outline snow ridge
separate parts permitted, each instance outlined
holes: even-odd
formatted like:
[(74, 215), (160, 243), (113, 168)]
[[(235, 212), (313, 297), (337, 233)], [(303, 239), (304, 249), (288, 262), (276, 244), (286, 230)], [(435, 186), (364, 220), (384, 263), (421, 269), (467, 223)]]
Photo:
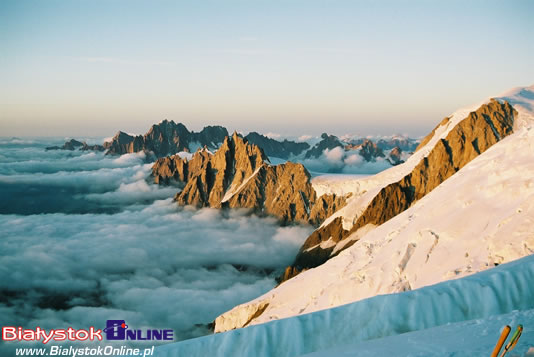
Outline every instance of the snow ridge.
[[(314, 184), (314, 189), (319, 192), (344, 193), (352, 192), (352, 196), (345, 207), (339, 210), (323, 222), (321, 226), (326, 226), (339, 216), (343, 216), (343, 227), (346, 231), (351, 229), (355, 221), (379, 190), (392, 183), (398, 181), (411, 172), (418, 163), (429, 154), (439, 140), (445, 139), (451, 130), (462, 120), (482, 105), (488, 103), (491, 97), (476, 104), (456, 111), (445, 121), (437, 127), (431, 140), (417, 151), (403, 164), (393, 167), (373, 176), (365, 178), (357, 177), (352, 178), (346, 177), (340, 185), (338, 178), (318, 178)], [(507, 101), (517, 110), (519, 114), (514, 125), (514, 130), (519, 130), (524, 127), (530, 125), (534, 122), (534, 85), (527, 87), (518, 87), (494, 97), (501, 102)]]
[[(345, 184), (349, 186), (353, 195), (348, 201), (346, 206), (336, 212), (322, 223), (321, 227), (326, 226), (338, 217), (342, 216), (343, 229), (350, 230), (357, 218), (365, 209), (380, 190), (390, 184), (398, 181), (411, 172), (422, 159), (429, 155), (429, 154), (439, 140), (446, 138), (448, 134), (459, 122), (467, 117), (470, 112), (474, 111), (483, 104), (489, 102), (489, 99), (476, 105), (461, 109), (455, 112), (435, 130), (434, 134), (430, 141), (420, 148), (404, 163), (383, 171), (373, 176), (362, 179), (347, 180)], [(326, 189), (322, 188), (323, 192)]]
[[(518, 107), (518, 121), (525, 123), (512, 134), (494, 145), (405, 211), (378, 227), (371, 227), (365, 232), (358, 231), (344, 240), (344, 245), (356, 240), (352, 246), (319, 267), (304, 272), (251, 302), (238, 306), (216, 319), (216, 331), (223, 331), (240, 326), (236, 321), (249, 320), (251, 316), (241, 316), (256, 306), (269, 304), (263, 313), (251, 321), (252, 325), (286, 317), (317, 311), (368, 298), (380, 294), (400, 292), (470, 275), (525, 256), (534, 253), (534, 236), (531, 231), (534, 224), (534, 162), (531, 157), (534, 150), (534, 138), (533, 121), (528, 120), (529, 113)], [(453, 123), (452, 119), (436, 130), (433, 141), (437, 141), (448, 129), (444, 127)], [(430, 143), (415, 154), (422, 155)], [(356, 200), (363, 201), (365, 194)]]
[(279, 357), (296, 356), (337, 346), (415, 331), (454, 322), (485, 318), (510, 312), (516, 310), (534, 309), (534, 256), (529, 256), (519, 260), (470, 276), (402, 293), (378, 296), (339, 307), (240, 329), (163, 346), (156, 350), (156, 356), (275, 356)]

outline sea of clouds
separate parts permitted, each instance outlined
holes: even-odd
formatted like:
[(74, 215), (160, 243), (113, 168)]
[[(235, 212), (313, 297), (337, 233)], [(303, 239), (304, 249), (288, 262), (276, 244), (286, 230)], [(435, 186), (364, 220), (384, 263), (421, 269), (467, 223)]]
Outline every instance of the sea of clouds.
[(353, 151), (346, 151), (341, 147), (336, 147), (332, 149), (325, 149), (318, 158), (311, 158), (298, 160), (311, 172), (316, 175), (328, 173), (351, 174), (366, 174), (368, 175), (375, 174), (393, 166), (391, 164), (386, 158), (376, 158), (376, 160), (368, 162), (358, 153)]
[(94, 152), (44, 151), (44, 147), (63, 143), (65, 139), (0, 139), (0, 255), (0, 324), (31, 328), (104, 327), (106, 319), (123, 319), (136, 328), (171, 328), (175, 330), (176, 341), (209, 333), (207, 325), (218, 315), (238, 304), (253, 299), (274, 287), (276, 274), (292, 261), (298, 249), (313, 228), (306, 226), (280, 226), (275, 219), (255, 216), (240, 210), (225, 211), (179, 207), (171, 200), (179, 187), (160, 187), (150, 182), (150, 164), (142, 153), (116, 157)]

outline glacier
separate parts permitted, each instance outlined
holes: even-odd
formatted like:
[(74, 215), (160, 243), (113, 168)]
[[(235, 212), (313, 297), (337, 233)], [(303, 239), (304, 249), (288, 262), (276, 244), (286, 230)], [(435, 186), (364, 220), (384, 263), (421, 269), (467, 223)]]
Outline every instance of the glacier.
[[(517, 349), (526, 350), (534, 345), (534, 340), (527, 338), (534, 333), (534, 254), (476, 274), (401, 293), (381, 295), (338, 307), (292, 317), (159, 347), (155, 351), (155, 356), (253, 356), (260, 357), (264, 356), (289, 357), (339, 347), (338, 352), (350, 351), (357, 347), (349, 344), (400, 335), (396, 341), (403, 342), (402, 334), (469, 320), (480, 319), (495, 320), (498, 315), (507, 314), (518, 315), (517, 310), (523, 310), (526, 317), (524, 323), (521, 318), (515, 319), (525, 325), (525, 336), (521, 339)], [(476, 345), (485, 355), (489, 355), (499, 335), (499, 328), (515, 320), (502, 317), (493, 328), (492, 335), (482, 347)], [(440, 340), (434, 338), (431, 344), (443, 353), (454, 347), (454, 343), (440, 347)], [(484, 323), (469, 329), (484, 329)]]

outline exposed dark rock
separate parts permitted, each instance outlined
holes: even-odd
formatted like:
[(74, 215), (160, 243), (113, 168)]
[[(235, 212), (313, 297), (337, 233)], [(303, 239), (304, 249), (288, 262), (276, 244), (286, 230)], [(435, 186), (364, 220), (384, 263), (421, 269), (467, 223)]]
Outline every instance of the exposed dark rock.
[(383, 150), (378, 147), (376, 143), (368, 139), (364, 139), (361, 144), (349, 144), (345, 146), (345, 150), (357, 150), (360, 155), (368, 162), (374, 161), (379, 157), (385, 157)]
[(281, 142), (271, 138), (267, 137), (256, 132), (250, 132), (245, 138), (251, 143), (261, 147), (267, 156), (288, 159), (292, 156), (299, 155), (310, 147), (308, 143), (303, 142), (299, 143), (292, 141), (285, 140)]
[[(488, 104), (484, 104), (461, 121), (452, 129), (444, 139), (439, 140), (427, 156), (420, 161), (413, 170), (399, 181), (390, 184), (381, 189), (357, 218), (350, 231), (344, 230), (340, 216), (327, 225), (319, 228), (311, 234), (301, 248), (292, 266), (287, 271), (292, 272), (288, 276), (300, 271), (318, 266), (330, 258), (333, 247), (323, 249), (318, 245), (332, 238), (335, 243), (347, 238), (353, 233), (368, 224), (379, 225), (384, 223), (405, 210), (463, 167), (473, 159), (503, 138), (513, 133), (514, 116), (518, 115), (509, 103), (501, 103), (492, 99)], [(430, 134), (422, 141), (421, 146), (430, 141)], [(444, 124), (450, 119), (446, 118), (440, 125)], [(342, 248), (345, 249), (351, 245), (347, 244)], [(436, 127), (431, 134), (436, 132)]]
[(227, 129), (221, 126), (206, 126), (198, 133), (192, 132), (193, 137), (193, 141), (198, 143), (202, 146), (206, 146), (210, 148), (218, 148), (223, 142), (228, 133)]
[(153, 125), (145, 135), (133, 136), (120, 131), (115, 135), (111, 141), (103, 145), (108, 149), (107, 154), (119, 154), (132, 153), (142, 151), (155, 153), (156, 157), (161, 157), (183, 151), (189, 151), (189, 145), (193, 140), (193, 135), (183, 124), (179, 123), (178, 124), (173, 121), (164, 120), (158, 124)]
[(81, 142), (74, 139), (72, 139), (68, 141), (62, 146), (55, 146), (47, 147), (46, 150), (66, 150), (73, 151), (78, 149), (81, 150), (86, 150), (103, 151), (104, 147), (100, 145), (89, 145), (85, 142)]
[(388, 156), (388, 160), (392, 165), (396, 165), (400, 164), (404, 162), (401, 158), (402, 154), (402, 150), (398, 147), (394, 147), (396, 148), (392, 149)]
[(436, 131), (440, 126), (445, 125), (449, 122), (450, 118), (449, 117), (445, 117), (427, 136), (422, 139), (418, 146), (417, 146), (415, 151), (417, 151), (421, 148), (425, 146), (432, 138), (434, 135)]
[(289, 162), (279, 165), (270, 165), (266, 155), (258, 146), (250, 144), (235, 133), (232, 137), (227, 137), (220, 148), (213, 154), (205, 150), (198, 150), (189, 161), (177, 155), (158, 159), (153, 167), (152, 174), (156, 183), (163, 184), (174, 182), (182, 182), (185, 188), (175, 196), (175, 201), (181, 205), (194, 205), (198, 207), (231, 208), (247, 208), (258, 214), (266, 214), (278, 217), (283, 223), (294, 222), (306, 222), (316, 225), (345, 204), (345, 198), (333, 195), (325, 195), (318, 197), (310, 182), (310, 175), (303, 165)]
[(87, 151), (104, 151), (105, 149), (103, 145), (99, 145), (97, 144), (93, 145), (89, 145), (84, 142), (82, 148), (81, 146), (80, 150)]
[(321, 136), (322, 140), (313, 147), (306, 152), (305, 158), (310, 158), (312, 157), (317, 158), (321, 156), (326, 149), (330, 150), (336, 147), (344, 147), (344, 145), (336, 136), (323, 133)]
[(279, 284), (280, 284), (296, 276), (306, 270), (307, 269), (299, 269), (293, 266), (288, 266), (284, 271), (284, 273), (276, 279), (278, 283)]
[(393, 136), (395, 137), (387, 138), (372, 139), (364, 138), (352, 139), (349, 143), (350, 145), (357, 146), (363, 144), (366, 140), (370, 140), (374, 142), (379, 149), (385, 151), (393, 149), (397, 147), (403, 151), (408, 152), (413, 152), (417, 147), (420, 141), (408, 137), (400, 136)]
[(72, 151), (76, 149), (80, 148), (85, 144), (82, 142), (78, 141), (74, 139), (72, 139), (68, 141), (62, 146), (55, 146), (47, 147), (46, 150), (68, 150)]
[(102, 145), (88, 145), (73, 139), (67, 142), (61, 147), (56, 146), (47, 148), (47, 150), (73, 150), (77, 148), (81, 150), (89, 150), (102, 151), (107, 150), (107, 154), (115, 154), (119, 155), (143, 151), (152, 153), (157, 157), (162, 157), (184, 151), (190, 151), (191, 146), (197, 146), (201, 147), (206, 146), (211, 149), (216, 149), (223, 141), (228, 134), (227, 130), (223, 127), (219, 126), (207, 126), (198, 133), (190, 132), (183, 124), (172, 121), (164, 120), (158, 124), (153, 125), (145, 135), (140, 135), (134, 136), (120, 131), (108, 142), (106, 142)]
[(380, 139), (376, 141), (378, 147), (383, 150), (390, 150), (396, 148), (396, 147), (403, 151), (408, 152), (413, 152), (417, 147), (419, 143), (417, 140), (411, 138), (405, 137), (394, 137), (392, 138), (384, 139)]

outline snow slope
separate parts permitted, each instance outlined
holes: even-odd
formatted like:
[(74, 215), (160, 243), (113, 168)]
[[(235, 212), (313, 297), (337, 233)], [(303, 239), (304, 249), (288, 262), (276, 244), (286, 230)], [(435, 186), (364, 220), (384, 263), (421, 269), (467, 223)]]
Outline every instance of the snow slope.
[[(323, 222), (321, 226), (327, 225), (337, 217), (342, 217), (343, 227), (346, 230), (350, 230), (357, 219), (381, 189), (390, 184), (398, 181), (411, 172), (420, 161), (430, 153), (432, 149), (440, 139), (445, 138), (452, 129), (471, 112), (475, 110), (483, 104), (490, 101), (489, 100), (467, 108), (461, 109), (452, 114), (448, 121), (437, 128), (431, 140), (425, 145), (418, 150), (404, 163), (383, 171), (373, 176), (363, 179), (358, 179), (346, 182), (345, 186), (349, 186), (352, 193), (351, 197), (347, 202), (346, 206), (336, 212)], [(331, 191), (333, 193), (340, 193), (344, 191), (340, 186), (332, 182), (332, 190), (317, 187), (323, 192)]]
[[(362, 179), (356, 178), (345, 180), (344, 185), (340, 185), (339, 180), (334, 178), (330, 180), (326, 177), (316, 181), (313, 186), (319, 194), (328, 193), (345, 194), (349, 191), (353, 194), (345, 207), (335, 213), (322, 223), (323, 227), (339, 216), (343, 217), (343, 229), (350, 230), (355, 220), (364, 210), (370, 202), (382, 188), (401, 179), (413, 170), (413, 169), (423, 158), (427, 156), (439, 140), (445, 138), (453, 128), (471, 112), (490, 101), (490, 97), (479, 103), (458, 110), (451, 115), (446, 123), (442, 123), (435, 131), (434, 135), (430, 141), (411, 156), (407, 160), (404, 164), (395, 166), (376, 175)], [(517, 87), (494, 98), (508, 101), (519, 113), (519, 118), (514, 125), (516, 130), (528, 125), (533, 121), (534, 105), (534, 85), (529, 87)]]
[[(519, 114), (514, 133), (497, 143), (407, 210), (382, 225), (363, 234), (359, 230), (341, 243), (359, 239), (355, 244), (321, 266), (304, 272), (255, 300), (236, 307), (217, 318), (215, 332), (223, 331), (246, 324), (255, 324), (325, 309), (379, 295), (405, 291), (472, 274), (534, 253), (534, 161), (531, 156), (534, 151), (533, 115), (526, 105), (534, 103), (534, 86), (528, 88), (517, 89), (509, 94), (516, 103)], [(414, 154), (412, 158), (429, 151), (427, 147), (446, 134), (449, 129), (440, 127), (429, 144)], [(394, 172), (385, 172), (374, 177), (391, 177), (400, 175), (399, 169)], [(456, 116), (465, 117), (468, 112), (461, 111), (448, 122), (457, 122)], [(367, 193), (357, 199), (363, 201)], [(375, 178), (360, 181), (368, 183)]]
[[(403, 293), (378, 296), (339, 307), (240, 329), (163, 346), (156, 349), (155, 356), (253, 356), (257, 357), (268, 356), (298, 356), (303, 354), (414, 331), (422, 330), (442, 325), (441, 330), (424, 332), (423, 336), (435, 336), (442, 331), (450, 331), (448, 323), (479, 319), (489, 319), (478, 328), (477, 321), (463, 324), (463, 331), (473, 330), (469, 334), (483, 336), (472, 341), (483, 345), (475, 346), (482, 353), (476, 355), (489, 355), (491, 351), (490, 334), (496, 340), (503, 323), (524, 323), (525, 334), (516, 350), (525, 351), (533, 343), (531, 338), (534, 322), (534, 255), (476, 274)], [(458, 350), (460, 343), (456, 347), (451, 334), (449, 346), (438, 347), (444, 352)], [(337, 353), (353, 351), (355, 345), (342, 347)], [(401, 340), (409, 346), (414, 342), (400, 336), (392, 342)], [(371, 343), (369, 350), (379, 350), (381, 342)], [(510, 316), (491, 317), (511, 312)], [(515, 310), (526, 310), (522, 313), (511, 313)], [(336, 356), (325, 350), (325, 356)], [(404, 346), (404, 351), (410, 351), (410, 347)], [(394, 347), (390, 345), (390, 350), (398, 351)], [(414, 355), (430, 355), (422, 352)]]
[(305, 355), (305, 357), (314, 357), (353, 356), (364, 357), (387, 356), (419, 356), (423, 357), (438, 356), (489, 356), (504, 326), (508, 324), (512, 327), (512, 334), (519, 323), (525, 327), (517, 346), (506, 356), (534, 356), (534, 309), (519, 311), (487, 318), (449, 324), (423, 330), (341, 346)]
[(350, 193), (357, 192), (360, 187), (360, 180), (370, 177), (370, 175), (360, 174), (322, 174), (311, 179), (312, 185), (318, 196), (325, 194), (335, 194), (340, 196), (344, 196)]
[[(251, 302), (236, 307), (218, 318), (216, 327), (219, 331), (245, 325), (249, 327), (164, 346), (156, 351), (159, 356), (295, 356), (322, 350), (322, 355), (350, 354), (363, 348), (367, 355), (383, 355), (390, 351), (397, 355), (432, 355), (419, 340), (443, 335), (447, 341), (435, 355), (489, 355), (493, 346), (491, 342), (504, 323), (522, 323), (526, 325), (525, 335), (515, 353), (525, 354), (530, 345), (524, 344), (532, 334), (534, 299), (534, 183), (534, 86), (512, 90), (499, 98), (509, 101), (519, 113), (515, 123), (514, 133), (493, 146), (407, 210), (380, 226), (348, 239), (360, 238), (355, 244), (321, 266), (301, 274)], [(324, 190), (355, 190), (354, 199), (340, 212), (349, 227), (358, 210), (365, 208), (367, 195), (406, 174), (427, 154), (438, 140), (443, 137), (476, 106), (456, 113), (435, 131), (434, 137), (407, 162), (370, 178), (349, 180), (330, 189), (326, 180), (320, 182)], [(470, 352), (461, 348), (469, 343), (455, 341), (462, 335), (451, 323), (460, 323), (455, 326), (476, 343)], [(473, 324), (481, 326), (478, 334), (469, 332)], [(420, 331), (411, 335), (399, 335), (411, 331)], [(465, 322), (474, 318), (482, 321)], [(438, 326), (437, 330), (426, 330)]]

